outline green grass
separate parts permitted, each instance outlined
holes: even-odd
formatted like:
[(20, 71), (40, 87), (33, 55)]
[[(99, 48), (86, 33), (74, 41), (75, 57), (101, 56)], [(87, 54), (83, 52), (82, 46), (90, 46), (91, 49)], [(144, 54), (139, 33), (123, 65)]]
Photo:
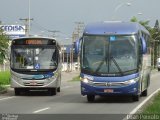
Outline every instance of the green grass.
[(6, 85), (10, 84), (10, 71), (1, 71), (0, 74), (0, 85)]
[(7, 86), (4, 86), (10, 84), (10, 71), (1, 71), (0, 74), (0, 94), (5, 92), (6, 90), (7, 92)]
[(72, 79), (71, 81), (73, 82), (76, 81), (80, 81), (80, 76), (77, 76), (73, 78)]
[(144, 107), (142, 112), (139, 114), (159, 114), (160, 112), (160, 92), (152, 99), (151, 99), (149, 103)]

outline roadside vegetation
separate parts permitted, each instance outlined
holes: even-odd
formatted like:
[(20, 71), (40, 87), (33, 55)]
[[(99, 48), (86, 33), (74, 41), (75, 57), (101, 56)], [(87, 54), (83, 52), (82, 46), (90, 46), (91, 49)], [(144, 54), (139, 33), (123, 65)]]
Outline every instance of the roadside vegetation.
[(10, 72), (8, 71), (3, 71), (1, 72), (0, 73), (0, 92), (3, 91), (4, 91), (8, 88), (5, 86), (10, 84)]
[(7, 52), (9, 51), (7, 51), (9, 44), (9, 37), (3, 33), (3, 32), (0, 28), (0, 64), (2, 64), (6, 61), (4, 60), (7, 59)]
[(155, 68), (157, 63), (157, 59), (160, 55), (159, 48), (160, 50), (159, 46), (160, 48), (159, 44), (160, 46), (160, 29), (159, 22), (160, 21), (156, 20), (154, 27), (151, 27), (149, 24), (150, 21), (148, 20), (144, 21), (146, 20), (142, 21), (140, 19), (140, 21), (134, 16), (129, 20), (132, 22), (138, 22), (148, 30), (151, 36), (151, 38), (149, 44), (151, 47), (151, 64), (153, 68)]
[(160, 112), (160, 92), (155, 96), (154, 96), (142, 110), (140, 113), (140, 115), (153, 114), (159, 114)]
[[(8, 36), (4, 33), (2, 29), (0, 29), (0, 64), (3, 65), (6, 61), (7, 63), (7, 57), (8, 59), (7, 53), (8, 55), (9, 40), (10, 40), (9, 36)], [(4, 85), (8, 85), (10, 81), (9, 82), (10, 75), (9, 71), (2, 71), (4, 72), (0, 71), (0, 93), (6, 89), (6, 86)], [(0, 24), (1, 26), (1, 21)]]
[(8, 71), (4, 71), (0, 72), (0, 84), (2, 85), (6, 85), (10, 84), (10, 72)]

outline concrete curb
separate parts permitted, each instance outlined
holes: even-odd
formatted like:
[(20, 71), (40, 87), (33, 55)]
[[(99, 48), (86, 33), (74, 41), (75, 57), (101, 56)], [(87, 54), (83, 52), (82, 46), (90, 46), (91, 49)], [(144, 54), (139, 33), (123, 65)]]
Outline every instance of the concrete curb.
[(0, 94), (3, 94), (7, 93), (7, 89), (3, 89), (5, 90), (0, 91)]
[(11, 85), (3, 85), (7, 88), (4, 88), (4, 90), (1, 90), (0, 93), (1, 94), (7, 93), (7, 91), (10, 86)]

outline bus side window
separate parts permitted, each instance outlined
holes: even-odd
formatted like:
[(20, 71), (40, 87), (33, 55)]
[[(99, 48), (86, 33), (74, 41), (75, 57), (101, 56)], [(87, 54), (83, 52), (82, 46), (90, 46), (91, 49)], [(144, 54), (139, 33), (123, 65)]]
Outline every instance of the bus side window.
[(55, 60), (57, 65), (59, 65), (57, 64), (61, 62), (61, 57), (60, 53), (59, 48), (56, 48), (55, 51), (54, 55), (55, 53)]
[(57, 67), (57, 65), (59, 62), (59, 52), (58, 54), (57, 50), (56, 48), (52, 56), (51, 61), (55, 67), (56, 65)]
[(137, 53), (139, 53), (138, 57), (139, 55), (139, 61), (138, 59), (140, 69), (142, 66), (142, 54), (143, 56), (142, 51), (142, 41), (140, 37), (138, 42), (139, 48), (139, 52)]

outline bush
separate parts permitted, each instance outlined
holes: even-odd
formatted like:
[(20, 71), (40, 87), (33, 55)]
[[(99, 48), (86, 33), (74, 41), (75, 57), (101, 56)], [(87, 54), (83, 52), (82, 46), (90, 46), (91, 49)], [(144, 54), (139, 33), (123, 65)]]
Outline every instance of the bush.
[(10, 71), (1, 71), (0, 74), (0, 85), (6, 85), (10, 84)]
[(141, 114), (141, 115), (145, 114), (143, 115), (148, 114), (157, 114), (158, 116), (160, 109), (160, 92), (155, 96), (154, 95), (153, 99), (151, 99), (149, 103), (148, 102), (148, 106), (147, 104), (143, 109), (142, 113)]

